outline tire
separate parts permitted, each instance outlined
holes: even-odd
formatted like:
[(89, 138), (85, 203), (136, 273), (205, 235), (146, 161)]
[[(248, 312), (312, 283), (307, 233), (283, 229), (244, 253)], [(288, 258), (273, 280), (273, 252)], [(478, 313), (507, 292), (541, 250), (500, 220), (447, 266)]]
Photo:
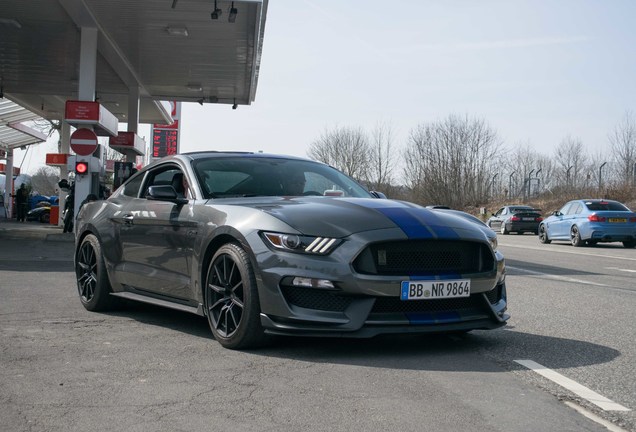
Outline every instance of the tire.
[(630, 241), (624, 241), (622, 242), (624, 247), (627, 248), (632, 248), (636, 247), (636, 241), (632, 241), (634, 240)]
[(233, 349), (247, 349), (263, 345), (266, 340), (260, 321), (260, 305), (255, 276), (251, 263), (247, 254), (237, 243), (226, 243), (216, 252), (210, 262), (206, 276), (204, 292), (205, 310), (210, 328), (215, 338), (223, 347)]
[(50, 221), (50, 213), (44, 213), (40, 216), (39, 221), (42, 223), (49, 223)]
[(507, 230), (505, 222), (503, 222), (501, 223), (500, 232), (501, 234), (505, 235), (509, 234), (509, 231)]
[(78, 291), (82, 305), (89, 311), (106, 311), (112, 309), (116, 302), (116, 299), (109, 295), (112, 291), (106, 270), (100, 244), (97, 238), (93, 235), (89, 234), (82, 241), (76, 253), (75, 267)]
[(551, 241), (548, 237), (547, 229), (546, 229), (545, 225), (540, 225), (539, 230), (538, 228), (539, 241), (544, 244), (549, 244), (552, 242)]
[(577, 247), (581, 247), (585, 245), (585, 241), (581, 240), (580, 233), (577, 226), (573, 225), (571, 228), (570, 237), (572, 246)]

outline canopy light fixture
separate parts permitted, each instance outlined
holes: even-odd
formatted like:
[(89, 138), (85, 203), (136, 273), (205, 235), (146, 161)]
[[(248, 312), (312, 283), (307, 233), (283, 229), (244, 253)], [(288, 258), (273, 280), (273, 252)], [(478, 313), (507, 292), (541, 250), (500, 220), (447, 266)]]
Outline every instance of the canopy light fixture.
[(189, 91), (195, 92), (199, 92), (202, 91), (202, 86), (199, 84), (187, 84), (186, 87)]
[(189, 36), (188, 29), (185, 27), (174, 26), (170, 26), (166, 28), (167, 33), (173, 36), (187, 37)]
[(236, 8), (234, 6), (234, 2), (232, 2), (231, 5), (230, 12), (229, 10), (228, 22), (233, 23), (236, 21), (237, 12), (238, 12)]
[(214, 3), (214, 10), (211, 14), (211, 19), (216, 20), (219, 18), (222, 13), (222, 10), (217, 7), (217, 0), (215, 0)]

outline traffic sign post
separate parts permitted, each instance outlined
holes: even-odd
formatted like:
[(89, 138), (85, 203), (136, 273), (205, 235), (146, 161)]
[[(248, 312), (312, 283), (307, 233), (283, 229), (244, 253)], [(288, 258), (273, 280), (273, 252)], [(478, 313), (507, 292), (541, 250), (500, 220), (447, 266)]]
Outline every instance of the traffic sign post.
[(88, 156), (94, 153), (97, 148), (98, 144), (97, 136), (92, 130), (84, 128), (80, 128), (71, 134), (70, 139), (70, 146), (73, 151), (78, 155), (83, 156)]

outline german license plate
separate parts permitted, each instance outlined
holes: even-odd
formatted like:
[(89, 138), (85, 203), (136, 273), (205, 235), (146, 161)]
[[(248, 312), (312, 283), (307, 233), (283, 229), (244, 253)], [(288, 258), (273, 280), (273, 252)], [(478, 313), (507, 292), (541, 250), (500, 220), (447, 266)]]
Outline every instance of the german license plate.
[(607, 220), (611, 223), (626, 223), (627, 221), (627, 219), (625, 218), (610, 218)]
[(443, 280), (421, 281), (401, 281), (401, 300), (413, 300), (432, 299), (449, 298), (470, 297), (470, 279), (459, 279), (455, 280)]
[(522, 220), (525, 221), (534, 221), (534, 218), (532, 217), (523, 217)]

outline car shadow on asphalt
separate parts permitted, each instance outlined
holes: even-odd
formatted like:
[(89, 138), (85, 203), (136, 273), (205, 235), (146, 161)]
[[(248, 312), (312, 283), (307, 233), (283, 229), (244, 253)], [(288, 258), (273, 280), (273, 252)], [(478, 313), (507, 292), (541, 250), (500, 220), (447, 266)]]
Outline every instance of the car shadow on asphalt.
[(526, 276), (530, 272), (535, 272), (548, 275), (565, 276), (571, 276), (575, 275), (577, 276), (602, 275), (603, 273), (592, 271), (586, 271), (569, 268), (565, 268), (558, 266), (554, 266), (543, 264), (539, 264), (530, 262), (511, 259), (506, 259), (507, 275)]
[[(421, 370), (501, 372), (501, 367), (512, 369), (522, 368), (509, 360), (531, 358), (539, 363), (544, 362), (557, 369), (587, 366), (609, 362), (621, 355), (619, 351), (605, 346), (584, 341), (526, 333), (509, 328), (487, 331), (478, 330), (465, 334), (432, 334), (382, 335), (367, 339), (337, 337), (331, 338), (297, 337), (272, 337), (267, 345), (260, 348), (234, 352), (238, 355), (250, 355), (299, 361), (342, 364), (359, 366)], [(192, 314), (145, 304), (132, 302), (106, 315), (123, 316), (146, 324), (182, 332), (184, 337), (191, 336), (209, 340), (213, 350), (223, 349), (214, 339), (205, 318)], [(495, 360), (494, 362), (475, 362), (475, 355), (482, 355)]]

